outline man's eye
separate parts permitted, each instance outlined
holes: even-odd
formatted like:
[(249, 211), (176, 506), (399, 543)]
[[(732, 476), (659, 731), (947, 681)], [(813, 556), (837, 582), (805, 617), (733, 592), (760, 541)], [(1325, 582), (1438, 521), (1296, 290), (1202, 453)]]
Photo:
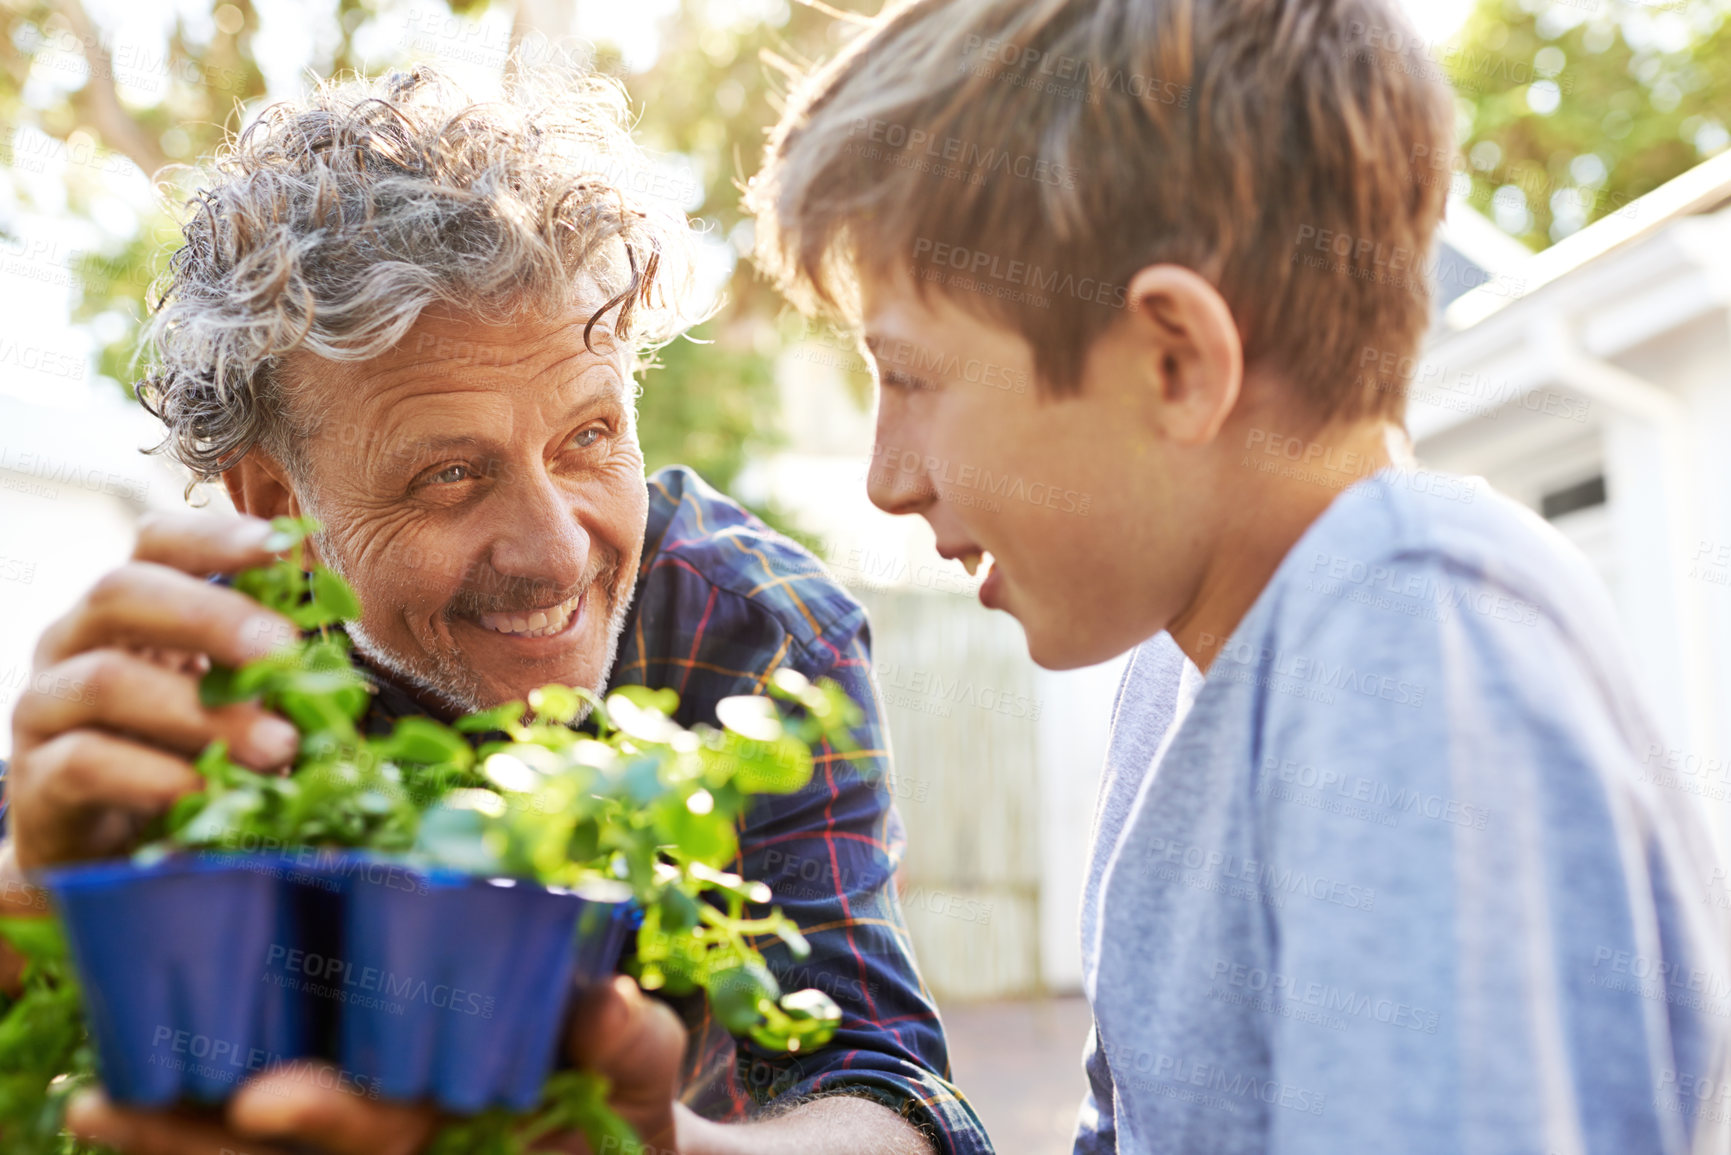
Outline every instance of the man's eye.
[(589, 427), (574, 434), (570, 443), (574, 448), (581, 449), (590, 448), (603, 438), (604, 432), (600, 427)]
[(449, 484), (467, 480), (474, 475), (468, 466), (459, 464), (449, 466), (432, 475), (428, 479), (429, 483), (436, 484)]

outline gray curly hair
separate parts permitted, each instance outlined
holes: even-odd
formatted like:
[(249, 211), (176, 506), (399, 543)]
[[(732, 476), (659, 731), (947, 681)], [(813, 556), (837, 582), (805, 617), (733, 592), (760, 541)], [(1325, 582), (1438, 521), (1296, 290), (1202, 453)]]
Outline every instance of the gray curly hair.
[(205, 481), (225, 471), (257, 445), (297, 472), (314, 422), (294, 405), (284, 358), (300, 350), (331, 360), (367, 360), (397, 345), (428, 307), (445, 304), (482, 323), (502, 323), (566, 310), (578, 289), (598, 287), (606, 297), (583, 333), (615, 309), (614, 334), (636, 357), (690, 325), (691, 233), (683, 214), (633, 195), (628, 175), (644, 163), (629, 133), (628, 103), (618, 82), (573, 68), (523, 68), (513, 62), (502, 100), (478, 104), (438, 69), (423, 64), (376, 79), (323, 82), (303, 103), (275, 103), (220, 148), (203, 171), (143, 335), (148, 372), (138, 388), (142, 403), (167, 425), (166, 450)]

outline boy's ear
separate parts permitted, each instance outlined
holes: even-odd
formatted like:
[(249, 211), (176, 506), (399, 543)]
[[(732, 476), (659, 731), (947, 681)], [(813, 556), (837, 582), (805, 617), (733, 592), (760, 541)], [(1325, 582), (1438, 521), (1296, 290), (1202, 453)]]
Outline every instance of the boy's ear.
[(1139, 383), (1148, 418), (1163, 435), (1180, 444), (1201, 445), (1213, 440), (1233, 410), (1242, 392), (1244, 371), (1242, 340), (1230, 309), (1216, 288), (1197, 272), (1181, 266), (1166, 264), (1145, 267), (1132, 277), (1127, 287), (1128, 334), (1141, 370)]

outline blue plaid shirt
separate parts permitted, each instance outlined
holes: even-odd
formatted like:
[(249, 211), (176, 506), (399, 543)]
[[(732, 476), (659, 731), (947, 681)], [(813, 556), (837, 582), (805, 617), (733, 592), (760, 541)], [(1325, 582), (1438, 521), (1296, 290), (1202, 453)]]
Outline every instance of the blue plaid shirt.
[[(715, 705), (729, 695), (763, 693), (771, 673), (783, 666), (840, 683), (865, 712), (850, 754), (819, 746), (811, 784), (793, 795), (760, 797), (742, 819), (735, 872), (771, 886), (776, 904), (797, 922), (812, 948), (809, 957), (797, 961), (774, 935), (756, 943), (785, 990), (819, 988), (842, 1008), (841, 1028), (827, 1048), (797, 1056), (773, 1053), (734, 1037), (715, 1022), (701, 996), (673, 1000), (691, 1031), (683, 1082), (686, 1105), (711, 1120), (742, 1121), (772, 1102), (779, 1106), (813, 1096), (843, 1093), (876, 1099), (908, 1119), (943, 1153), (990, 1152), (990, 1142), (977, 1116), (949, 1080), (947, 1046), (934, 1001), (918, 973), (894, 884), (905, 836), (888, 791), (889, 754), (870, 670), (870, 630), (864, 609), (806, 551), (774, 532), (685, 467), (668, 467), (649, 477), (649, 519), (640, 574), (610, 685), (669, 687), (680, 693), (679, 723), (715, 722)], [(367, 722), (385, 729), (395, 717), (422, 712), (407, 692), (373, 671), (380, 689)]]

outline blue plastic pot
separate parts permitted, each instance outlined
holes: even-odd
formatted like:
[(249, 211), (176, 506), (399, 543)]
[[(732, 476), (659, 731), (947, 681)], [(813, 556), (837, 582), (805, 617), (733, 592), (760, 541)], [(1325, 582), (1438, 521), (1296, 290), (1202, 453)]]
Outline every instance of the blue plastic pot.
[(72, 959), (81, 981), (102, 1081), (114, 1101), (144, 1107), (165, 1106), (179, 1100), (222, 1101), (249, 1077), (269, 1064), (309, 1053), (311, 1018), (303, 993), (273, 981), (271, 961), (299, 940), (301, 887), (289, 881), (286, 864), (270, 856), (175, 858), (149, 867), (117, 862), (55, 870), (45, 877), (65, 924)]
[(485, 880), (450, 871), (415, 872), (373, 861), (370, 869), (344, 873), (343, 978), (349, 989), (340, 1018), (338, 1063), (361, 1084), (389, 1099), (430, 1099), (448, 1112), (471, 1113), (497, 1105), (521, 1112), (535, 1107), (557, 1056), (560, 1025), (573, 990), (613, 973), (629, 923), (630, 905), (589, 900), (570, 892), (506, 880)]
[(573, 989), (613, 973), (637, 908), (511, 880), (482, 880), (453, 871), (420, 872), (372, 855), (308, 851), (300, 854), (185, 856), (147, 867), (115, 862), (48, 873), (84, 992), (102, 1080), (115, 1102), (156, 1108), (183, 1099), (218, 1103), (265, 1066), (301, 1056), (333, 1060), (345, 1081), (378, 1098), (433, 1101), (449, 1112), (472, 1113), (495, 1105), (523, 1111), (535, 1106), (557, 1056), (559, 1027)]

